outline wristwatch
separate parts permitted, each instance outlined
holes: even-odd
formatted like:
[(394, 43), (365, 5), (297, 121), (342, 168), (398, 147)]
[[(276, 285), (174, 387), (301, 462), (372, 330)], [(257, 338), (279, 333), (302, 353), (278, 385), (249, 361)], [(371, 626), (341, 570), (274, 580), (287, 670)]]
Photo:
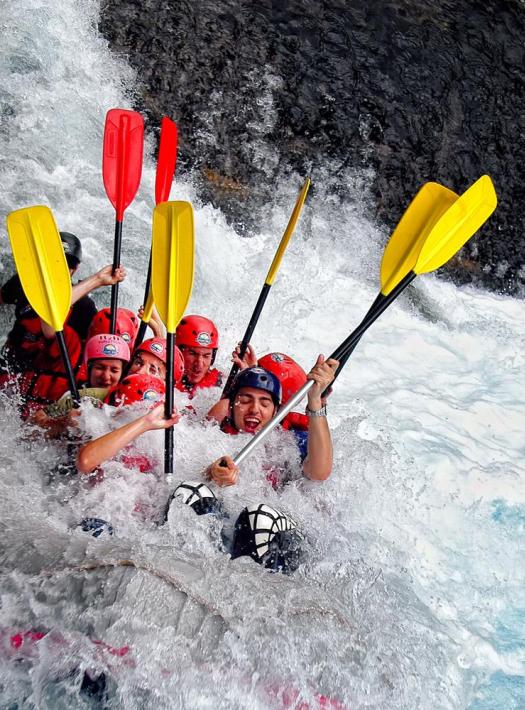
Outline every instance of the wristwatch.
[(306, 409), (306, 413), (308, 417), (326, 417), (327, 415), (327, 409), (326, 404), (319, 409), (315, 411), (311, 410), (307, 404)]

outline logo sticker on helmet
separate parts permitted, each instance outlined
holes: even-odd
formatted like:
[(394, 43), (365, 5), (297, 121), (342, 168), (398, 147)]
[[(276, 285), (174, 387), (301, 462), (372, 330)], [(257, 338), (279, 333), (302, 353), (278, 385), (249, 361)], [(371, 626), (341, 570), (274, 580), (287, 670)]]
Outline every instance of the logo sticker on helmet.
[(117, 348), (114, 344), (110, 343), (106, 343), (103, 347), (102, 351), (103, 351), (104, 354), (109, 355), (113, 355), (117, 353)]
[(131, 337), (129, 333), (125, 332), (121, 332), (120, 335), (121, 338), (127, 343), (128, 343), (131, 341)]
[(159, 394), (156, 390), (152, 389), (148, 389), (144, 391), (143, 396), (143, 400), (154, 401), (156, 401), (160, 399)]
[(157, 343), (153, 343), (149, 345), (150, 349), (150, 350), (157, 353), (161, 353), (163, 350), (163, 348), (161, 344)]
[(196, 339), (200, 346), (206, 347), (210, 345), (212, 341), (211, 335), (209, 333), (205, 332), (201, 332), (197, 334)]
[(285, 356), (281, 353), (272, 353), (271, 355), (271, 359), (276, 362), (282, 362), (285, 360)]

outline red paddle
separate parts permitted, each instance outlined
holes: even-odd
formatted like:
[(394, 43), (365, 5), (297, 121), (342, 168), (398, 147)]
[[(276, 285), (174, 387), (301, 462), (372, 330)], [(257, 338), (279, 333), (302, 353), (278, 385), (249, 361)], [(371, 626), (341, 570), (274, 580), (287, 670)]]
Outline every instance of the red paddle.
[[(178, 135), (177, 126), (172, 120), (167, 117), (163, 117), (161, 124), (161, 128), (155, 186), (155, 201), (157, 205), (162, 202), (168, 201), (176, 166), (177, 157)], [(151, 280), (151, 249), (143, 303), (144, 313), (135, 342), (135, 348), (142, 343), (149, 320), (151, 316), (151, 308), (147, 309)]]
[[(120, 264), (120, 258), (122, 234), (122, 223), (125, 210), (135, 197), (140, 181), (142, 169), (144, 132), (144, 123), (141, 115), (137, 112), (121, 109), (110, 109), (106, 115), (103, 146), (103, 181), (107, 195), (116, 212), (113, 263), (113, 273)], [(118, 302), (118, 283), (111, 287), (111, 333), (115, 332), (117, 306)]]
[(167, 117), (163, 117), (161, 124), (161, 129), (155, 187), (155, 200), (157, 204), (168, 200), (175, 171), (177, 158), (178, 135), (177, 126), (172, 120)]

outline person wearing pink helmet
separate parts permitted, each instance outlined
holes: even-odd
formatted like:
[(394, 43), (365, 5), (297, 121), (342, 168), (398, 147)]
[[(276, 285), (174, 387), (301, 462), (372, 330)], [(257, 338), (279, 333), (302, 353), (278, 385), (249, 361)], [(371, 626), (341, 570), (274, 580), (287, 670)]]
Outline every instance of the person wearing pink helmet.
[[(84, 353), (84, 363), (78, 374), (77, 379), (80, 386), (79, 393), (81, 397), (88, 397), (94, 402), (103, 400), (107, 393), (108, 389), (118, 383), (123, 373), (123, 369), (130, 359), (130, 352), (127, 344), (119, 335), (103, 334), (92, 336), (87, 342)], [(66, 392), (57, 402), (37, 410), (32, 415), (29, 421), (45, 429), (51, 438), (56, 438), (62, 435), (68, 427), (74, 426), (80, 413), (80, 409), (74, 409), (70, 393)]]
[(219, 344), (218, 331), (215, 325), (210, 319), (197, 315), (188, 315), (181, 320), (176, 330), (176, 345), (181, 350), (184, 360), (184, 374), (177, 389), (188, 392), (190, 399), (195, 395), (197, 389), (212, 387), (221, 387), (223, 374), (217, 369), (213, 367)]
[(124, 366), (130, 361), (130, 351), (128, 345), (123, 338), (117, 335), (105, 334), (99, 334), (90, 338), (86, 344), (84, 355), (84, 362), (87, 369), (88, 386), (96, 388), (107, 388), (116, 385), (121, 379)]
[[(129, 374), (147, 374), (158, 377), (165, 381), (166, 373), (166, 368), (167, 352), (166, 339), (158, 337), (154, 337), (145, 341), (134, 351), (129, 370)], [(174, 380), (176, 384), (180, 383), (184, 370), (184, 357), (177, 346), (174, 355)]]

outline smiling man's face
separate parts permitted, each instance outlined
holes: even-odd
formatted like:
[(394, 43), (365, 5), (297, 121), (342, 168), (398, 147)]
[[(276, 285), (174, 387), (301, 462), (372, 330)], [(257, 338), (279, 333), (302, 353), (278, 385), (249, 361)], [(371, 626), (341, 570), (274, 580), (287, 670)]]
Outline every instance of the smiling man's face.
[(249, 433), (255, 434), (272, 419), (276, 411), (276, 407), (270, 394), (264, 390), (251, 387), (241, 387), (237, 393), (233, 403), (233, 420), (237, 429)]

